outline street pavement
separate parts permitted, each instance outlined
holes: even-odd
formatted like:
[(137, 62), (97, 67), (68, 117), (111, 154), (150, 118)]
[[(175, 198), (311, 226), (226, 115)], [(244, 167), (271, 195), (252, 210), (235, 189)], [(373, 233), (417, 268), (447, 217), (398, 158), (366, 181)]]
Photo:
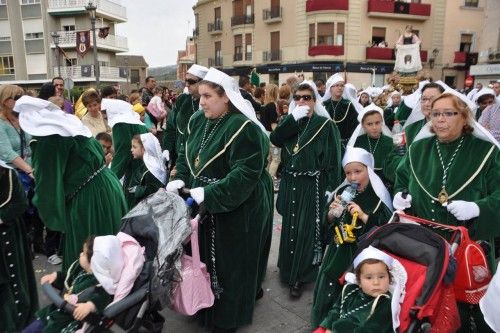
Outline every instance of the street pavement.
[[(312, 303), (313, 284), (305, 286), (302, 297), (298, 300), (290, 298), (288, 286), (280, 283), (278, 273), (277, 263), (280, 233), (281, 227), (281, 216), (275, 213), (274, 220), (272, 245), (268, 265), (266, 278), (263, 285), (264, 295), (257, 303), (255, 309), (252, 324), (237, 330), (241, 333), (269, 333), (273, 332), (290, 333), (302, 333), (311, 332), (309, 325), (310, 311)], [(182, 316), (175, 313), (167, 309), (161, 312), (166, 319), (164, 327), (162, 332), (181, 332), (185, 333), (208, 332), (201, 328), (193, 318)], [(61, 268), (59, 266), (53, 266), (47, 263), (45, 256), (37, 256), (33, 262), (37, 279), (39, 282), (41, 276)], [(38, 287), (39, 298), (41, 306), (48, 304), (48, 300)]]

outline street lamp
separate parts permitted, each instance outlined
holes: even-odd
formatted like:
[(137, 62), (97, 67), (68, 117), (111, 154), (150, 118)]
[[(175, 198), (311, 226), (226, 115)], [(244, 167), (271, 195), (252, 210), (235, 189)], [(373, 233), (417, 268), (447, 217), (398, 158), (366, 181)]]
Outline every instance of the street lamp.
[(96, 18), (96, 11), (97, 7), (94, 5), (92, 1), (89, 1), (88, 5), (84, 7), (89, 14), (91, 22), (91, 28), (93, 35), (93, 44), (94, 66), (94, 71), (96, 82), (96, 87), (98, 87), (100, 83), (99, 72), (99, 67), (97, 53), (97, 45), (95, 24)]
[(53, 41), (55, 45), (56, 53), (56, 57), (58, 72), (58, 76), (61, 77), (60, 60), (60, 54), (58, 46), (60, 41), (60, 37), (62, 37), (57, 33), (59, 32), (51, 32), (51, 34), (50, 34), (53, 39)]

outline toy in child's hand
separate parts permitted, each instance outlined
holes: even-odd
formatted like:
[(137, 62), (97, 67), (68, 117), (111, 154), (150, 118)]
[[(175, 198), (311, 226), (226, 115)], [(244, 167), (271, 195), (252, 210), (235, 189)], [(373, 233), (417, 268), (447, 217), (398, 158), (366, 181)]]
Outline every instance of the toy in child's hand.
[(335, 243), (338, 245), (345, 243), (352, 243), (356, 241), (356, 237), (354, 233), (354, 229), (358, 228), (357, 227), (358, 212), (354, 212), (351, 224), (344, 224), (340, 226), (340, 229), (337, 225), (335, 228)]

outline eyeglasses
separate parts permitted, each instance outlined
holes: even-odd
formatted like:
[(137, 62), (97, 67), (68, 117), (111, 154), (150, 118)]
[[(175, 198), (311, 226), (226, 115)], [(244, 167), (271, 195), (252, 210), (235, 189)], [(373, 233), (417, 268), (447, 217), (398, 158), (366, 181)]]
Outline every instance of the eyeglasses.
[(421, 100), (421, 102), (428, 102), (430, 103), (434, 101), (437, 97), (422, 97)]
[(459, 114), (459, 112), (453, 111), (446, 111), (440, 112), (436, 111), (432, 111), (431, 113), (431, 117), (436, 119), (442, 116), (443, 116), (446, 118), (450, 118)]
[(199, 80), (191, 79), (186, 79), (185, 82), (186, 84), (193, 85), (199, 82)]
[(300, 101), (302, 98), (304, 101), (308, 101), (312, 100), (313, 97), (310, 95), (300, 95), (297, 94), (293, 95), (293, 100), (296, 101)]

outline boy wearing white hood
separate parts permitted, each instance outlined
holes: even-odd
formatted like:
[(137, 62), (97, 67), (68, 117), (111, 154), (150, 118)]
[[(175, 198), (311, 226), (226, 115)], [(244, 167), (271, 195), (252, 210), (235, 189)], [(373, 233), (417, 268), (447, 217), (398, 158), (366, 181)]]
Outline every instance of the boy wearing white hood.
[[(117, 236), (89, 236), (84, 244), (79, 259), (72, 263), (67, 272), (55, 272), (41, 277), (41, 284), (50, 283), (56, 288), (64, 290), (64, 299), (69, 303), (75, 305), (75, 309), (72, 315), (58, 309), (53, 305), (48, 305), (36, 313), (38, 319), (25, 328), (24, 332), (74, 332), (82, 327), (84, 319), (92, 312), (101, 313), (107, 305), (111, 303), (121, 276), (124, 264), (120, 241)], [(89, 287), (96, 287), (91, 293), (84, 295), (84, 299), (81, 299), (80, 294)]]

